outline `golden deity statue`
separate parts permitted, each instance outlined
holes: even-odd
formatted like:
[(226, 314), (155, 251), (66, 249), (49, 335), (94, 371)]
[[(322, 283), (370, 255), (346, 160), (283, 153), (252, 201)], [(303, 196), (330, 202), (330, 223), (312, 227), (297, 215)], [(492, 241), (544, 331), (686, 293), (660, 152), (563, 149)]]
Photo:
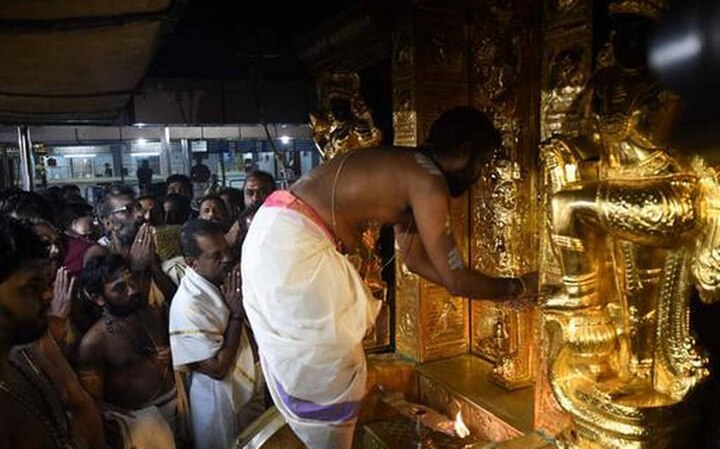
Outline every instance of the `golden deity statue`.
[(715, 301), (720, 281), (720, 198), (716, 174), (699, 159), (688, 162), (671, 154), (666, 141), (678, 107), (677, 99), (654, 82), (645, 65), (645, 38), (662, 8), (659, 0), (636, 0), (611, 3), (613, 63), (595, 73), (575, 102), (581, 121), (580, 138), (555, 135), (541, 148), (549, 234), (557, 261), (559, 277), (555, 286), (546, 286), (543, 314), (548, 340), (550, 385), (559, 404), (573, 418), (574, 428), (560, 439), (562, 448), (664, 449), (693, 447), (693, 427), (697, 418), (693, 391), (708, 374), (706, 360), (694, 342), (689, 321), (689, 301), (693, 285), (698, 288), (704, 301)]
[(379, 145), (382, 140), (382, 132), (375, 127), (371, 112), (360, 93), (360, 85), (359, 76), (355, 73), (335, 73), (322, 80), (319, 94), (322, 111), (310, 114), (310, 124), (316, 145), (324, 160), (328, 160), (348, 151), (360, 148), (368, 148)]

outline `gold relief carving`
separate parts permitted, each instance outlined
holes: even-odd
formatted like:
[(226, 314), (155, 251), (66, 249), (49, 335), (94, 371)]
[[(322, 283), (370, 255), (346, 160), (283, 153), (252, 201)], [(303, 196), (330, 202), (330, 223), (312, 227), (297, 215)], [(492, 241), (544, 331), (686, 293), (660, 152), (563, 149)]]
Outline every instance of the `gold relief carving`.
[[(424, 11), (410, 18), (410, 23), (401, 25), (393, 35), (393, 121), (395, 145), (417, 147), (441, 113), (455, 106), (467, 104), (467, 87), (455, 80), (464, 77), (464, 29), (455, 16), (448, 15), (446, 11), (439, 10), (434, 16)], [(396, 342), (398, 352), (422, 362), (468, 352), (469, 307), (466, 299), (451, 297), (445, 289), (422, 279), (408, 271), (396, 249), (398, 255), (396, 290)], [(466, 262), (468, 257), (468, 197), (464, 197), (451, 203), (451, 217), (457, 243)]]
[(547, 286), (560, 285), (562, 274), (560, 263), (553, 244), (551, 199), (553, 195), (561, 190), (566, 186), (579, 180), (579, 170), (578, 163), (580, 158), (573, 146), (559, 139), (552, 139), (543, 145), (540, 152), (541, 194), (540, 218), (539, 223), (541, 227), (539, 259), (539, 282), (541, 286)]
[[(672, 95), (663, 91), (642, 68), (627, 69), (617, 64), (601, 69), (578, 97), (585, 105), (583, 120), (587, 125), (579, 139), (562, 136), (551, 140), (542, 148), (546, 188), (551, 190), (550, 213), (553, 247), (561, 268), (559, 288), (549, 290), (543, 316), (547, 338), (548, 369), (551, 388), (560, 406), (573, 417), (574, 431), (561, 437), (562, 448), (663, 449), (693, 446), (698, 405), (692, 393), (708, 374), (707, 361), (693, 339), (688, 305), (693, 285), (698, 285), (703, 301), (716, 301), (717, 284), (709, 281), (720, 273), (719, 258), (709, 255), (718, 252), (718, 181), (716, 173), (697, 161), (691, 165), (667, 152), (668, 125), (672, 124), (676, 103)], [(578, 155), (587, 153), (588, 147), (600, 153), (596, 171), (584, 171)], [(625, 36), (619, 43), (638, 36)]]
[[(469, 307), (467, 299), (453, 297), (442, 287), (425, 280), (410, 272), (402, 261), (402, 256), (396, 247), (398, 261), (396, 271), (396, 343), (398, 352), (420, 362), (425, 362), (468, 352)], [(467, 200), (454, 200), (451, 206), (451, 217), (457, 241), (464, 258), (467, 258)]]
[(403, 261), (400, 251), (396, 248), (397, 261), (396, 266), (396, 346), (398, 352), (415, 360), (419, 360), (421, 355), (420, 346), (420, 329), (419, 320), (420, 318), (419, 277), (415, 274), (409, 271)]
[(511, 337), (508, 320), (507, 311), (499, 305), (491, 302), (481, 301), (471, 301), (471, 351), (475, 354), (480, 356), (492, 362), (498, 362), (502, 356), (510, 351), (510, 343)]
[(581, 91), (590, 73), (590, 52), (589, 41), (585, 43), (576, 38), (585, 37), (585, 32), (571, 34), (566, 32), (560, 36), (556, 47), (551, 43), (546, 44), (545, 64), (541, 97), (541, 139), (545, 140), (556, 134), (577, 135), (579, 131), (576, 117), (568, 116), (572, 111), (573, 103)]
[(468, 303), (466, 299), (462, 298), (451, 297), (444, 288), (420, 279), (420, 303), (422, 343), (420, 363), (466, 353), (468, 350)]
[(393, 100), (394, 104), (393, 113), (394, 144), (400, 146), (410, 146), (415, 147), (418, 143), (418, 135), (417, 112), (415, 107), (414, 90), (409, 86), (399, 86), (394, 88), (393, 93)]
[(574, 23), (587, 21), (591, 21), (592, 7), (592, 0), (544, 0), (544, 19), (546, 27), (567, 25), (569, 23)]
[[(534, 176), (530, 170), (533, 166), (536, 145), (532, 131), (536, 120), (535, 111), (527, 98), (534, 95), (528, 83), (517, 82), (531, 77), (533, 48), (530, 44), (534, 20), (528, 12), (520, 12), (515, 2), (494, 1), (481, 4), (470, 27), (471, 103), (489, 116), (502, 135), (504, 148), (496, 152), (481, 173), (481, 177), (471, 190), (471, 266), (489, 275), (506, 277), (517, 276), (537, 268), (537, 239), (534, 232), (535, 226), (535, 199)], [(472, 304), (472, 352), (494, 361), (495, 367), (490, 379), (509, 390), (531, 384), (535, 369), (533, 345), (533, 314), (531, 310), (514, 310), (504, 305), (491, 306), (482, 302), (478, 305)]]
[(609, 6), (609, 10), (611, 14), (629, 14), (642, 16), (657, 20), (659, 19), (663, 11), (667, 10), (668, 4), (668, 0), (611, 0)]
[(511, 426), (489, 412), (463, 398), (454, 395), (440, 383), (421, 376), (420, 383), (421, 401), (444, 415), (454, 417), (460, 411), (466, 425), (473, 435), (479, 438), (495, 442), (501, 442), (523, 435), (520, 431)]
[(496, 152), (482, 169), (481, 176), (473, 189), (472, 216), (473, 256), (473, 266), (486, 274), (501, 277), (515, 277), (532, 270), (534, 263), (532, 252), (523, 251), (533, 247), (533, 234), (526, 231), (533, 228), (530, 222), (532, 203), (526, 195), (531, 190), (530, 177), (527, 173), (523, 176), (520, 164), (510, 160), (502, 153)]
[(490, 379), (501, 386), (511, 390), (527, 386), (533, 384), (535, 372), (535, 344), (534, 335), (536, 324), (534, 311), (528, 306), (520, 304), (510, 307), (484, 301), (471, 301), (472, 352), (494, 363), (493, 373)]
[(549, 141), (553, 135), (578, 136), (581, 131), (580, 117), (574, 105), (591, 72), (592, 48), (591, 16), (582, 17), (580, 22), (572, 26), (562, 26), (553, 30), (552, 26), (563, 19), (556, 14), (548, 14), (546, 18), (546, 31), (541, 76), (540, 132), (542, 141), (547, 142), (540, 154), (540, 189), (538, 213), (538, 222), (540, 230), (539, 269), (540, 285), (560, 285), (561, 269), (551, 241), (551, 221), (550, 200), (553, 194), (568, 184), (577, 180), (578, 170), (577, 162), (580, 157), (576, 149), (560, 140)]

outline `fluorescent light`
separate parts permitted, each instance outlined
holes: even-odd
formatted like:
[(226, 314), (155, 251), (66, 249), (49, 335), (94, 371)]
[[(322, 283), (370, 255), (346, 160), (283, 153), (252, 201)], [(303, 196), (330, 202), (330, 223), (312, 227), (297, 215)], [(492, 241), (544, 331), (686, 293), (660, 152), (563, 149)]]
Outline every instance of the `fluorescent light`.
[(94, 158), (98, 155), (94, 153), (89, 153), (85, 154), (65, 154), (60, 156), (62, 156), (66, 158)]
[(658, 46), (650, 52), (649, 59), (650, 64), (655, 67), (662, 67), (673, 64), (687, 62), (698, 55), (703, 50), (703, 43), (699, 36), (691, 33), (671, 42), (666, 42)]
[(158, 156), (161, 154), (158, 152), (138, 152), (136, 153), (131, 153), (130, 156), (133, 157), (145, 157), (154, 156)]
[(139, 128), (142, 128), (147, 125), (144, 123), (135, 123), (131, 126)]
[(280, 137), (280, 139), (281, 143), (285, 145), (289, 144), (290, 140), (290, 137), (286, 135), (284, 135)]
[(147, 139), (143, 138), (138, 138), (135, 143), (138, 145), (143, 145), (147, 144)]

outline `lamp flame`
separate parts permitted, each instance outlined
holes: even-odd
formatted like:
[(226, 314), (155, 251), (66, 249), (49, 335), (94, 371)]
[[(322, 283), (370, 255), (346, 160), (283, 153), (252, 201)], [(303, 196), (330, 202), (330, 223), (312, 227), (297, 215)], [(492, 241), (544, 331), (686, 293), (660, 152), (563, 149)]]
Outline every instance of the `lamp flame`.
[(454, 429), (457, 436), (461, 438), (465, 438), (470, 435), (470, 431), (466, 426), (463, 420), (461, 411), (458, 411), (454, 423)]

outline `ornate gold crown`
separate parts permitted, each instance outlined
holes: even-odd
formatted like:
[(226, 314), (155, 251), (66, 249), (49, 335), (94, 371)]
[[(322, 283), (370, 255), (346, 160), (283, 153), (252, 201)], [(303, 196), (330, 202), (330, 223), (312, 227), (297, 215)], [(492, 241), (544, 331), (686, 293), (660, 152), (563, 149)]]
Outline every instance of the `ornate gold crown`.
[(654, 20), (658, 20), (663, 12), (668, 8), (668, 0), (619, 0), (617, 1), (612, 1), (609, 5), (609, 10), (610, 14), (631, 14), (638, 15), (650, 18)]

